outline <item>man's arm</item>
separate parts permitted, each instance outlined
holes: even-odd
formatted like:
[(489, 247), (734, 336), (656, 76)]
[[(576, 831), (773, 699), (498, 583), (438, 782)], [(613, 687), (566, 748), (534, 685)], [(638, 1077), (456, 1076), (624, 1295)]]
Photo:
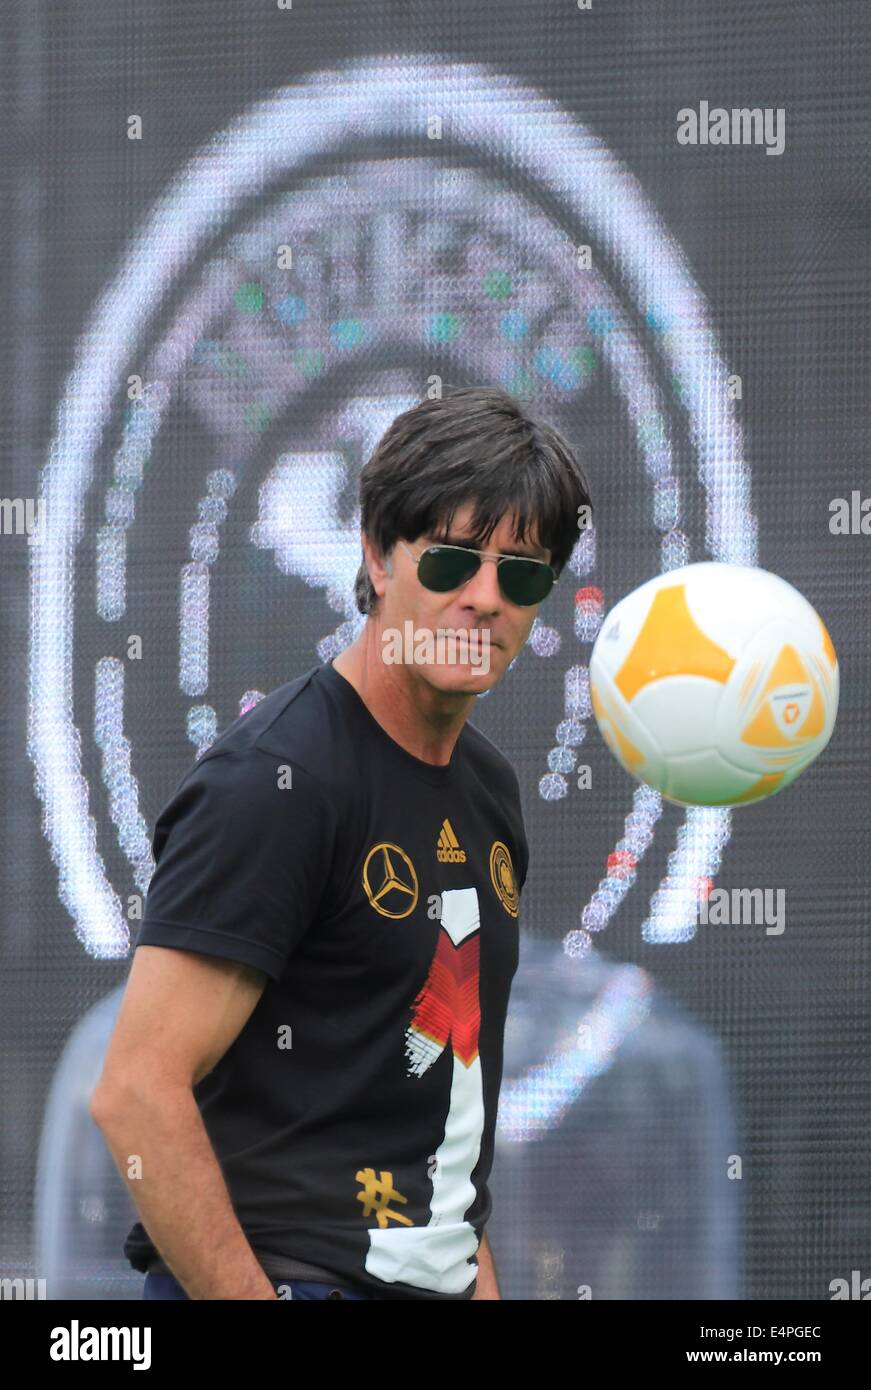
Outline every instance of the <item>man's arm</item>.
[[(244, 1026), (261, 996), (267, 976), (247, 965), (174, 948), (143, 945), (136, 949), (118, 1019), (106, 1054), (103, 1072), (90, 1102), (90, 1113), (102, 1132), (152, 1242), (191, 1299), (276, 1300), (276, 1291), (256, 1258), (233, 1209), (226, 1184), (192, 1092), (192, 1087), (210, 1072)], [(129, 1176), (136, 1156), (141, 1160), (141, 1176)]]
[(485, 1231), (479, 1246), (477, 1254), (478, 1273), (475, 1292), (472, 1297), (472, 1301), (485, 1299), (489, 1300), (501, 1298), (496, 1277), (495, 1269), (487, 1235)]

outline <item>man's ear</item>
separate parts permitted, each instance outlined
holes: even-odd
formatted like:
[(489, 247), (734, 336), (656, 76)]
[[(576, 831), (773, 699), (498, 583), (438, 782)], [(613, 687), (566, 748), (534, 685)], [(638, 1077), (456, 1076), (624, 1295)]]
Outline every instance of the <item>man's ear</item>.
[(393, 577), (393, 562), (391, 553), (384, 555), (369, 539), (365, 534), (361, 532), (361, 541), (366, 565), (373, 588), (378, 598), (382, 598), (386, 588), (386, 579)]

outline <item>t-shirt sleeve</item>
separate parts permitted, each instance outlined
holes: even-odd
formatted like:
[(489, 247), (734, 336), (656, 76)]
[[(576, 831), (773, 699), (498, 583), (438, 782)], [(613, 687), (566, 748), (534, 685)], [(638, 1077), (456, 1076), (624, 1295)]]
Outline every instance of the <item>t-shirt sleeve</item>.
[(143, 923), (136, 943), (180, 948), (250, 964), (278, 981), (293, 950), (315, 919), (330, 873), (335, 835), (335, 813), (318, 780), (291, 760), (256, 749), (208, 754), (186, 775), (156, 822), (153, 847), (156, 864), (148, 889)]
[(513, 792), (516, 804), (516, 816), (519, 829), (518, 840), (518, 862), (517, 866), (518, 882), (518, 891), (522, 890), (527, 876), (529, 860), (529, 847), (523, 813), (519, 780), (512, 767), (511, 773)]

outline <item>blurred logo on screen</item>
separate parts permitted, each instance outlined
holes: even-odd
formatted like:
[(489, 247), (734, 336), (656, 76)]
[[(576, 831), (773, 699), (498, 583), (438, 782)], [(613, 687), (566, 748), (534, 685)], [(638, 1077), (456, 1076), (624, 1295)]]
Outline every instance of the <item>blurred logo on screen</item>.
[[(649, 512), (645, 536), (633, 530), (628, 551), (646, 544), (647, 573), (689, 563), (692, 544), (717, 560), (755, 564), (756, 528), (729, 375), (683, 255), (630, 174), (577, 115), (504, 71), (429, 53), (360, 59), (272, 93), (215, 134), (161, 194), (93, 308), (63, 391), (42, 484), (44, 539), (33, 551), (28, 745), (61, 895), (84, 949), (98, 958), (123, 957), (152, 871), (151, 826), (184, 769), (258, 693), (339, 652), (360, 630), (352, 589), (360, 557), (358, 471), (394, 415), (423, 397), (465, 383), (492, 383), (527, 398), (566, 432), (598, 440), (600, 487), (612, 479)], [(581, 793), (575, 771), (591, 715), (587, 661), (609, 599), (604, 581), (596, 582), (597, 532), (583, 526), (569, 565), (578, 582), (546, 624), (536, 622), (521, 660), (555, 667), (550, 699), (536, 699), (537, 724), (517, 731), (538, 749), (541, 801), (583, 801), (607, 786), (609, 754), (598, 747), (592, 789)], [(630, 891), (662, 810), (657, 794), (641, 786), (614, 830), (615, 851), (571, 933), (566, 948), (581, 956)], [(687, 940), (697, 928), (680, 883), (717, 872), (730, 814), (714, 812), (680, 837), (641, 930), (649, 941)], [(613, 559), (621, 552), (621, 507), (614, 515)], [(157, 752), (166, 763), (159, 784), (153, 776)], [(512, 902), (506, 870), (495, 881)]]

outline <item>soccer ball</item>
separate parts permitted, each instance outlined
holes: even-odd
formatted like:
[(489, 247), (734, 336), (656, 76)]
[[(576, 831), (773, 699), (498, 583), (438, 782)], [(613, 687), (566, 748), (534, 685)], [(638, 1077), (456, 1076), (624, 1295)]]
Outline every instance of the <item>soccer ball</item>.
[(784, 579), (764, 569), (703, 561), (656, 576), (619, 601), (606, 617), (590, 655), (590, 683), (593, 711), (607, 746), (627, 772), (679, 805), (738, 806), (761, 800), (788, 786), (823, 751), (833, 731), (838, 706), (839, 672), (836, 653), (827, 630), (812, 605)]

